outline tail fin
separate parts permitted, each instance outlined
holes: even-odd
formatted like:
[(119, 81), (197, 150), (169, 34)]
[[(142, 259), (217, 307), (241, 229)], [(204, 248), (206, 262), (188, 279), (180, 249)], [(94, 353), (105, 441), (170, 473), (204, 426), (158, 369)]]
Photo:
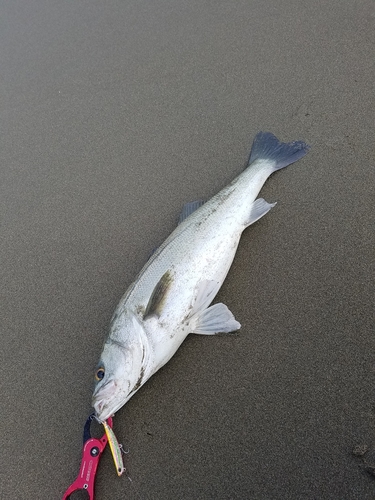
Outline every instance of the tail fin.
[(287, 166), (295, 162), (304, 156), (311, 147), (302, 141), (296, 141), (288, 143), (283, 143), (278, 140), (276, 136), (269, 132), (259, 132), (254, 139), (249, 158), (248, 166), (256, 160), (268, 160), (275, 163), (274, 169), (278, 170)]

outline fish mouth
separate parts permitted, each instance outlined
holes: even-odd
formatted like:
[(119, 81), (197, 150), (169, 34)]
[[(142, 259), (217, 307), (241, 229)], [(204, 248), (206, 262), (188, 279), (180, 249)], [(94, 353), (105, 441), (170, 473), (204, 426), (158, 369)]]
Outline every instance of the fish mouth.
[(96, 419), (101, 423), (102, 423), (108, 419), (109, 417), (114, 416), (115, 412), (123, 406), (123, 403), (120, 403), (114, 407), (108, 406), (110, 402), (106, 404), (107, 403), (103, 400), (100, 400), (93, 402), (92, 406), (94, 407)]
[(125, 398), (121, 397), (121, 392), (116, 384), (115, 380), (109, 380), (106, 384), (99, 387), (95, 390), (92, 399), (92, 405), (95, 411), (95, 415), (98, 421), (103, 422), (109, 417), (114, 415), (113, 414), (125, 404), (126, 400)]

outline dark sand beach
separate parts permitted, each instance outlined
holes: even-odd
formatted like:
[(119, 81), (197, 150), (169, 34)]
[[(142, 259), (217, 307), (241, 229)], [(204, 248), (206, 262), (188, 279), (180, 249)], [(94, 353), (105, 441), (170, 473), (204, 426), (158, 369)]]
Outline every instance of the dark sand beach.
[[(375, 333), (374, 329), (375, 67), (375, 6), (373, 1), (196, 1), (0, 0), (0, 40), (1, 368), (0, 498), (7, 500), (58, 500), (79, 472), (83, 425), (90, 412), (93, 376), (114, 307), (151, 253), (173, 229), (184, 202), (209, 198), (243, 169), (254, 135), (261, 130), (271, 131), (283, 141), (304, 140), (312, 146), (307, 157), (270, 177), (260, 195), (277, 206), (244, 233), (233, 266), (216, 300), (226, 303), (243, 326), (238, 333), (213, 337), (190, 335), (174, 357), (114, 416), (115, 434), (129, 452), (124, 461), (128, 472), (118, 479), (108, 448), (102, 456), (96, 482), (96, 500), (323, 500), (374, 500), (375, 478), (365, 467), (375, 465)], [(352, 453), (359, 444), (368, 452), (360, 458)]]

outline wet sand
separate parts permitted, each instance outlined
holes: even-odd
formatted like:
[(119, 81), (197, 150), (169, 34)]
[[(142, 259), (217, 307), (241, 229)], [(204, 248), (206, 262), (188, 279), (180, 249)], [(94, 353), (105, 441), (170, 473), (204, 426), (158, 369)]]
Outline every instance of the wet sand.
[[(2, 308), (0, 481), (1, 499), (58, 499), (79, 472), (82, 427), (90, 411), (93, 373), (114, 307), (152, 251), (174, 228), (181, 206), (187, 201), (210, 197), (243, 169), (254, 134), (267, 129), (285, 141), (303, 139), (313, 147), (303, 160), (272, 176), (260, 194), (269, 202), (279, 202), (269, 214), (244, 233), (234, 264), (217, 298), (228, 305), (243, 326), (239, 333), (214, 337), (190, 336), (174, 357), (114, 418), (115, 434), (130, 452), (126, 457), (127, 477), (117, 478), (108, 449), (100, 462), (96, 485), (97, 500), (320, 499), (375, 499), (375, 478), (365, 470), (364, 462), (372, 463), (375, 442), (374, 383), (375, 352), (374, 309), (374, 189), (375, 173), (374, 36), (375, 6), (370, 0), (355, 2), (242, 1), (184, 2), (161, 0), (152, 2), (16, 0), (0, 3), (1, 304)], [(359, 444), (370, 449), (361, 459), (351, 452)]]

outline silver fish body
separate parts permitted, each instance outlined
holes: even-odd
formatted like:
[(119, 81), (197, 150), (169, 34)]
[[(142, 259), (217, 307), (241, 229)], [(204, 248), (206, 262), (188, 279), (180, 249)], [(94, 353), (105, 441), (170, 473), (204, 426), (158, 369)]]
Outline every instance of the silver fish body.
[(241, 327), (225, 304), (210, 305), (225, 279), (234, 258), (242, 232), (248, 226), (267, 213), (274, 205), (256, 197), (268, 177), (275, 171), (297, 160), (306, 154), (308, 147), (304, 142), (280, 143), (273, 134), (260, 132), (255, 138), (251, 152), (248, 167), (224, 189), (185, 218), (151, 257), (120, 301), (111, 320), (110, 331), (104, 346), (96, 374), (97, 382), (92, 401), (98, 420), (103, 421), (123, 406), (138, 389), (160, 368), (170, 359), (189, 333), (210, 334), (235, 331)]

